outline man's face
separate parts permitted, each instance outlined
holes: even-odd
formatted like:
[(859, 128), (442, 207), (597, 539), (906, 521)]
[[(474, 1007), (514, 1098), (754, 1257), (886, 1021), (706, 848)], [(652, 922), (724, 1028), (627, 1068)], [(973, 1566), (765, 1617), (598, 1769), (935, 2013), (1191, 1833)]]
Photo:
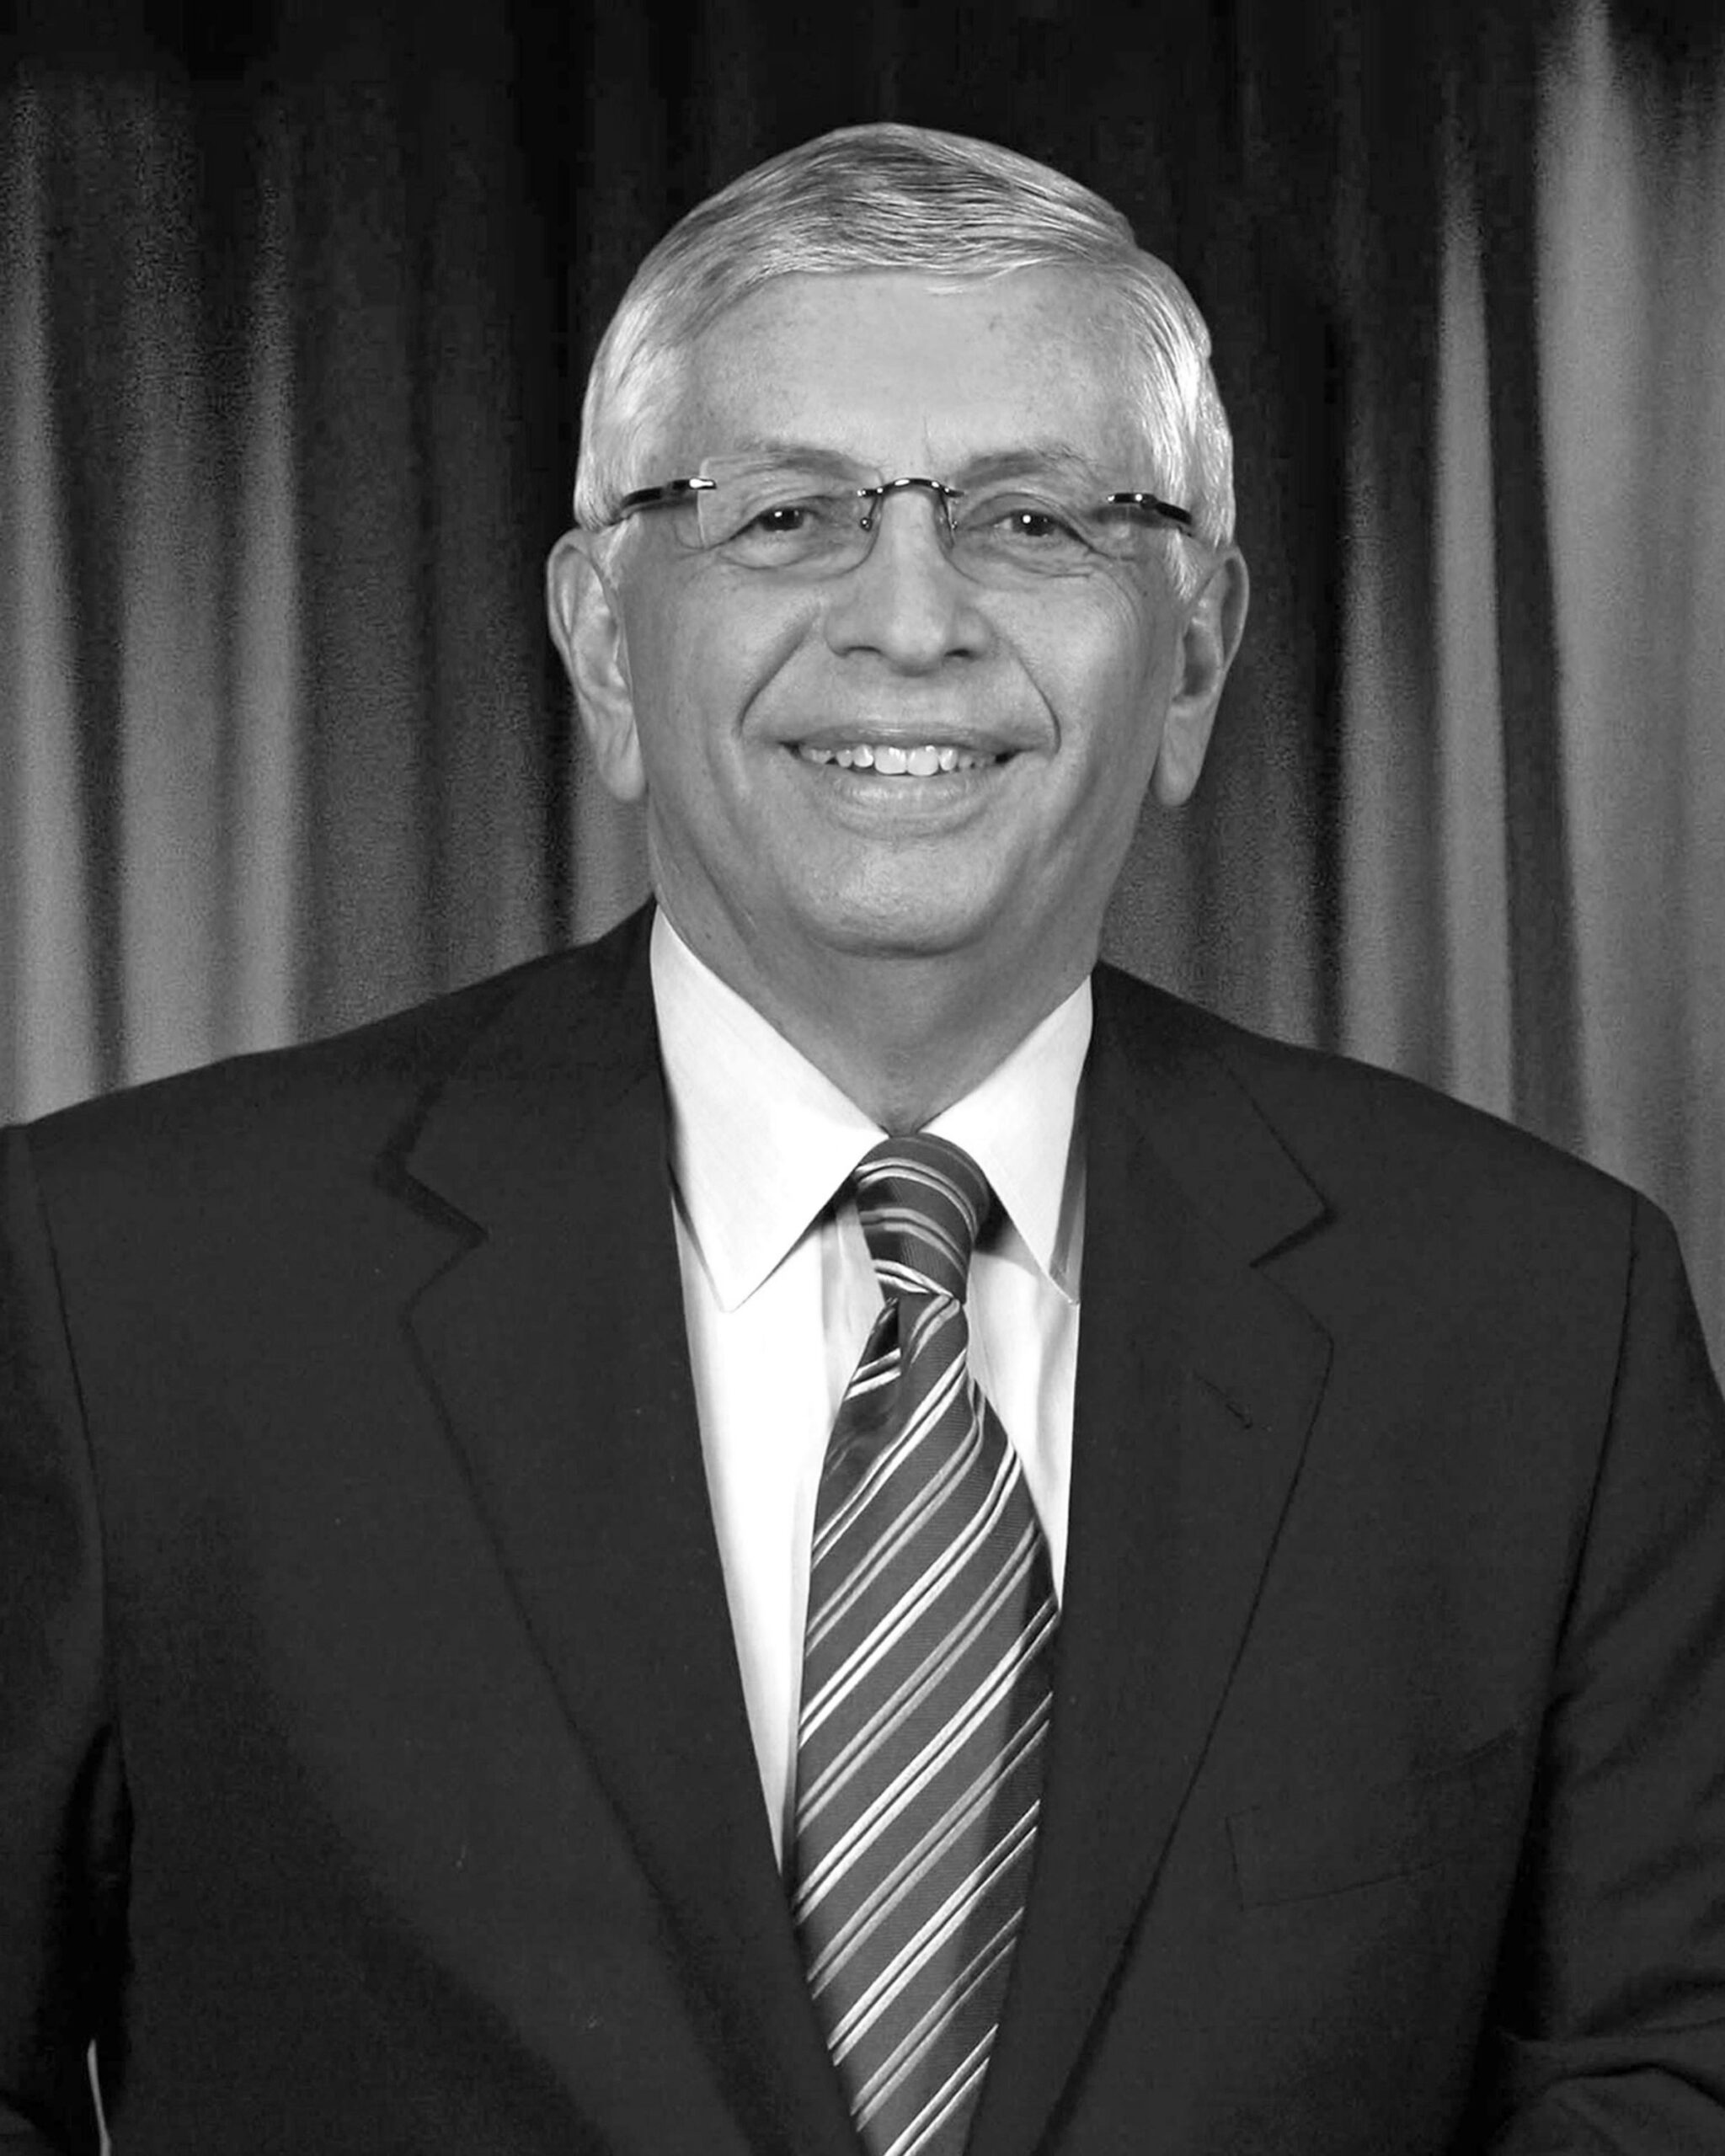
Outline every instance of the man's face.
[[(692, 546), (688, 510), (644, 512), (601, 588), (569, 541), (552, 563), (553, 611), (607, 782), (625, 797), (645, 789), (654, 887), (685, 937), (734, 984), (766, 1005), (817, 979), (838, 955), (953, 959), (975, 966), (978, 979), (1036, 977), (1064, 993), (1093, 961), (1104, 909), (1154, 769), (1165, 802), (1190, 792), (1244, 607), (1243, 578), (1233, 557), (1196, 606), (1178, 603), (1162, 551), (1001, 587), (966, 576), (944, 549), (937, 499), (912, 488), (881, 502), (873, 551), (860, 564), (820, 579), (761, 572)], [(687, 476), (709, 459), (772, 445), (845, 461), (858, 483), (913, 474), (963, 486), (992, 460), (1059, 461), (1083, 472), (1095, 494), (1156, 486), (1127, 387), (1125, 333), (1093, 282), (1078, 273), (1033, 271), (941, 290), (911, 275), (795, 277), (772, 282), (723, 316), (697, 343), (652, 480)], [(901, 776), (836, 759), (862, 747), (913, 764)], [(958, 768), (918, 773), (929, 750), (956, 751)]]

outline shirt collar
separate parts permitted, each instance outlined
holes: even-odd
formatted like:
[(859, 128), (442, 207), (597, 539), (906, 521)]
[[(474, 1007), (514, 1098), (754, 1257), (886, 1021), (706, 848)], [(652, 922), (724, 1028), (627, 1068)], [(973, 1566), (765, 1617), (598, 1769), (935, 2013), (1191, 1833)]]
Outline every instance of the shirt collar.
[[(686, 1223), (721, 1308), (734, 1310), (774, 1271), (884, 1131), (690, 949), (660, 909), (654, 915), (650, 947), (652, 986), (670, 1103), (672, 1168)], [(1069, 1199), (1068, 1171), (1078, 1086), (1092, 1022), (1087, 978), (975, 1088), (932, 1120), (929, 1129), (964, 1146), (983, 1170), (1028, 1250), (1068, 1301), (1076, 1301), (1076, 1209)]]

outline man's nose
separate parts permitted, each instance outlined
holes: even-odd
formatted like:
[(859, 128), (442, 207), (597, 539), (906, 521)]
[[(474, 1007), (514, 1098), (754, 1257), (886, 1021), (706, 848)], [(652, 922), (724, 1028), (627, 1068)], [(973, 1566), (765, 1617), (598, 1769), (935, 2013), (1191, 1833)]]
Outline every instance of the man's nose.
[(938, 494), (928, 488), (911, 487), (884, 494), (872, 504), (872, 546), (862, 563), (835, 579), (830, 588), (825, 624), (828, 643), (839, 654), (873, 650), (901, 671), (929, 671), (950, 657), (980, 655), (987, 647), (991, 633), (975, 585), (955, 567), (951, 556), (945, 504)]

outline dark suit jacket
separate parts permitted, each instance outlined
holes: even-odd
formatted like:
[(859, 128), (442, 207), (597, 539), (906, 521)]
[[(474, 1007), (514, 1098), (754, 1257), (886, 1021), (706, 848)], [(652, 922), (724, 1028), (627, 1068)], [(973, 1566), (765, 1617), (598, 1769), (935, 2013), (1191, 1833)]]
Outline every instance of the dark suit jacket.
[[(764, 1819), (702, 1476), (668, 1202), (664, 1107), (639, 919), (611, 938), (327, 1044), (233, 1065), (71, 1112), (8, 1142), (0, 1264), (0, 2147), (90, 2148), (83, 2056), (97, 2037), (119, 2155), (856, 2156), (804, 1989)], [(1087, 1089), (1089, 1198), (1071, 1536), (1049, 1781), (1030, 1905), (974, 2156), (1347, 2156), (1725, 2150), (1725, 1431), (1669, 1232), (1646, 1204), (1605, 1179), (1401, 1081), (1252, 1038), (1104, 969)]]

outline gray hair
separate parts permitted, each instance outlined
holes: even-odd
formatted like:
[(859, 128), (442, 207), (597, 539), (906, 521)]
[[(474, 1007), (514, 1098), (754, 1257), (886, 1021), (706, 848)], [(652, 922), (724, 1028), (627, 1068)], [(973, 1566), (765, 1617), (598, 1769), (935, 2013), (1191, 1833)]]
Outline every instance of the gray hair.
[(611, 524), (627, 491), (668, 476), (648, 470), (655, 426), (675, 398), (683, 356), (692, 340), (728, 309), (767, 281), (788, 275), (909, 271), (953, 280), (990, 278), (1034, 268), (1071, 268), (1094, 273), (1121, 302), (1138, 346), (1140, 410), (1154, 464), (1150, 483), (1192, 510), (1195, 536), (1215, 547), (1231, 542), (1234, 517), (1231, 434), (1210, 364), (1210, 334), (1184, 284), (1167, 264), (1139, 248), (1128, 220), (1098, 195), (1059, 172), (992, 143), (896, 123), (877, 123), (833, 131), (754, 168), (686, 215), (646, 256), (601, 341), (588, 381), (574, 497), (576, 521), (591, 531)]

